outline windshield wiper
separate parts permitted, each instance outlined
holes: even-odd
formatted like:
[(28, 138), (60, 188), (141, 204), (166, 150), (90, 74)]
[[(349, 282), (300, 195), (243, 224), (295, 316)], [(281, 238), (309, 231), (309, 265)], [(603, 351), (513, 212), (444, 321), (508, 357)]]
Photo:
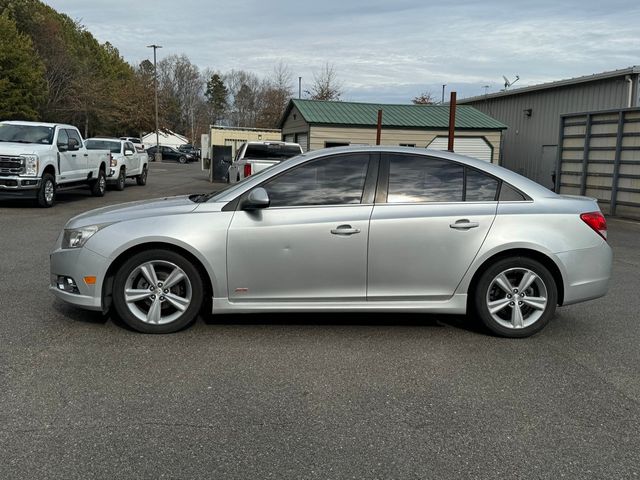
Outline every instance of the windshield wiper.
[(13, 143), (22, 143), (29, 144), (34, 143), (36, 142), (32, 142), (24, 140), (0, 140), (0, 142)]

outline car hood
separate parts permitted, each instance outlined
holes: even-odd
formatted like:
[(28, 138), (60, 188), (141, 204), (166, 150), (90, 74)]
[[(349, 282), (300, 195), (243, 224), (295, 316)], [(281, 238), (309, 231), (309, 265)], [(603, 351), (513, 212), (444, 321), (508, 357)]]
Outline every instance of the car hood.
[(43, 152), (47, 152), (52, 149), (52, 145), (44, 144), (18, 143), (10, 142), (0, 142), (0, 154), (3, 155), (16, 156), (24, 154), (39, 154)]
[(172, 215), (188, 213), (194, 210), (199, 204), (192, 202), (187, 195), (181, 196), (168, 197), (127, 203), (99, 208), (84, 213), (74, 217), (67, 222), (65, 228), (77, 228), (90, 225), (115, 223), (118, 222), (158, 216)]

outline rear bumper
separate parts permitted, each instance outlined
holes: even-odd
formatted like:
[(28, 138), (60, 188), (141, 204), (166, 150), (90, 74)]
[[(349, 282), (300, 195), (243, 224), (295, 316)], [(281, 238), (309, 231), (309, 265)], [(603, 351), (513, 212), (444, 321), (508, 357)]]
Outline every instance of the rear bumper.
[(564, 274), (565, 280), (563, 305), (568, 305), (601, 297), (607, 293), (611, 276), (613, 256), (611, 248), (606, 242), (602, 241), (600, 245), (591, 248), (564, 252), (555, 254), (564, 267)]

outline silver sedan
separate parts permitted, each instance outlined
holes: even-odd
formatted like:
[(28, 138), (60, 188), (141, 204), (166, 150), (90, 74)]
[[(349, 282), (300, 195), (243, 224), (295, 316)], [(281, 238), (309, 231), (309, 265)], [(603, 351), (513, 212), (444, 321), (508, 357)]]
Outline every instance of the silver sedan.
[(607, 292), (613, 257), (606, 240), (606, 222), (594, 199), (558, 195), (533, 182), (499, 166), (450, 153), (408, 148), (378, 147), (324, 149), (292, 158), (216, 193), (164, 198), (107, 207), (87, 212), (68, 221), (51, 255), (51, 291), (60, 299), (83, 308), (105, 311), (112, 310), (132, 328), (145, 333), (171, 333), (189, 326), (203, 309), (214, 314), (298, 311), (392, 311), (461, 314), (472, 311), (492, 333), (508, 337), (526, 337), (542, 329), (552, 318), (557, 307), (600, 297)]

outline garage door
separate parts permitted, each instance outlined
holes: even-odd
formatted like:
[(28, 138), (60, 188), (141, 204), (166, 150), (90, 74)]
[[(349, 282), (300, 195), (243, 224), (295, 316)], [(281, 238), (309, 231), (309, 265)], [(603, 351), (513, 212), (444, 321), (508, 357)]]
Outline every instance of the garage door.
[[(492, 148), (484, 138), (485, 137), (455, 137), (454, 146), (455, 153), (490, 162), (492, 157)], [(448, 137), (444, 136), (438, 136), (426, 147), (430, 149), (441, 150), (447, 150), (448, 144)]]
[(303, 151), (305, 153), (308, 149), (308, 134), (306, 133), (299, 133), (297, 134), (296, 135), (296, 143), (300, 144)]
[(294, 134), (288, 134), (284, 135), (284, 140), (285, 142), (289, 142), (293, 143), (295, 140)]

